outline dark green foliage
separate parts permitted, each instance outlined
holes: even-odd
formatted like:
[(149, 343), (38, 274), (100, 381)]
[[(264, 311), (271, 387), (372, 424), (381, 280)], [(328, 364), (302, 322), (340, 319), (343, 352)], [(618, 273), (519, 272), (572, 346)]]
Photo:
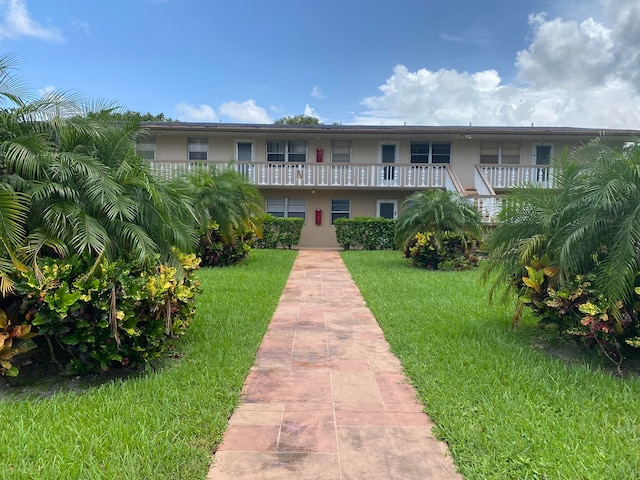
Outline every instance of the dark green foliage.
[(175, 122), (176, 120), (166, 117), (164, 113), (152, 114), (150, 112), (144, 113), (129, 110), (123, 111), (122, 109), (111, 108), (96, 112), (88, 112), (86, 118), (104, 120), (115, 122), (129, 122), (133, 121), (140, 122)]
[[(640, 347), (640, 321), (638, 317), (640, 298), (636, 291), (636, 298), (632, 305), (626, 306), (620, 301), (613, 307), (594, 285), (597, 276), (593, 272), (583, 275), (577, 275), (571, 280), (560, 283), (558, 268), (550, 265), (549, 256), (542, 259), (534, 257), (529, 265), (525, 266), (526, 273), (519, 284), (520, 292), (519, 303), (530, 308), (542, 324), (554, 324), (562, 334), (570, 335), (583, 347), (600, 346), (603, 353), (613, 362), (620, 365), (625, 355), (625, 351)], [(640, 275), (637, 280), (640, 284)]]
[(443, 232), (457, 232), (468, 238), (480, 238), (482, 233), (480, 216), (476, 207), (455, 192), (431, 189), (415, 193), (405, 200), (401, 214), (398, 220), (395, 236), (397, 248), (403, 248), (407, 241), (419, 232), (431, 232), (438, 236)]
[(356, 217), (352, 218), (339, 218), (334, 221), (337, 242), (344, 250), (357, 249), (369, 250), (390, 249), (394, 249), (394, 234), (396, 226), (396, 220), (388, 219), (377, 217)]
[(192, 200), (197, 219), (197, 231), (200, 237), (197, 252), (201, 259), (203, 267), (226, 266), (239, 262), (250, 254), (253, 238), (259, 234), (260, 219), (263, 214), (263, 199), (257, 188), (248, 182), (247, 178), (232, 169), (220, 169), (210, 166), (203, 166), (174, 181), (178, 189), (188, 192)]
[(245, 259), (250, 255), (252, 246), (254, 241), (254, 234), (250, 232), (242, 236), (235, 238), (233, 242), (226, 242), (219, 233), (217, 225), (214, 224), (207, 235), (202, 236), (197, 250), (197, 254), (201, 259), (201, 267), (205, 267), (228, 266), (233, 265)]
[(319, 119), (315, 117), (304, 115), (297, 115), (295, 116), (286, 116), (281, 118), (274, 121), (274, 124), (281, 125), (319, 125), (320, 123)]
[(94, 266), (92, 257), (75, 255), (66, 260), (47, 258), (40, 261), (37, 270), (26, 270), (17, 281), (14, 295), (2, 298), (0, 304), (14, 322), (32, 326), (38, 335), (35, 339), (41, 351), (51, 351), (58, 363), (64, 363), (67, 370), (76, 373), (105, 371), (115, 366), (142, 365), (157, 357), (168, 348), (167, 338), (182, 335), (190, 323), (195, 310), (195, 295), (198, 288), (192, 272), (198, 268), (198, 259), (193, 255), (177, 254), (185, 276), (178, 277), (176, 268), (161, 264), (145, 265), (122, 259), (111, 262), (104, 259)]
[(478, 265), (478, 258), (475, 254), (477, 250), (477, 241), (473, 239), (466, 239), (463, 234), (446, 231), (437, 236), (434, 232), (418, 233), (406, 243), (403, 253), (405, 257), (411, 259), (412, 266), (433, 270), (464, 270)]
[(298, 245), (300, 241), (301, 233), (305, 221), (301, 218), (281, 218), (266, 214), (262, 220), (262, 237), (256, 240), (255, 245), (258, 248), (274, 249), (280, 247), (291, 249), (293, 245)]
[[(524, 304), (532, 307), (542, 320), (558, 324), (561, 331), (575, 334), (590, 343), (600, 345), (604, 353), (619, 352), (629, 344), (636, 344), (638, 309), (638, 273), (640, 269), (640, 146), (610, 145), (607, 138), (601, 138), (553, 159), (554, 190), (531, 187), (516, 189), (505, 203), (499, 217), (500, 222), (487, 240), (489, 256), (485, 277), (494, 279), (493, 290), (503, 287), (506, 293), (518, 292), (521, 301), (516, 319)], [(542, 273), (553, 270), (553, 277)], [(609, 357), (619, 362), (620, 355)], [(571, 298), (571, 305), (565, 304)]]

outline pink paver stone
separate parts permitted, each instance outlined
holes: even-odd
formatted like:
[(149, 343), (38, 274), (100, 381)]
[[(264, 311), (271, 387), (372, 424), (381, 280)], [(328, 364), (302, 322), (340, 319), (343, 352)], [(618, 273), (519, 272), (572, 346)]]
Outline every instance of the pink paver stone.
[(232, 416), (207, 478), (211, 480), (292, 479), (354, 480), (358, 479), (445, 480), (462, 480), (462, 476), (457, 473), (445, 443), (436, 440), (431, 433), (432, 423), (416, 398), (415, 390), (404, 375), (399, 361), (391, 352), (382, 332), (364, 301), (337, 252), (326, 250), (301, 250), (243, 389), (242, 402)]

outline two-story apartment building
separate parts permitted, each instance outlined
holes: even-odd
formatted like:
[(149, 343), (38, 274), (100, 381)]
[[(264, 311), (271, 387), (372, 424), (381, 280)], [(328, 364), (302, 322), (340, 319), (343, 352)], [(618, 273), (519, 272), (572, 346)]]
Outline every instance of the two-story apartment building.
[(236, 168), (258, 187), (265, 199), (266, 211), (277, 216), (305, 218), (301, 241), (302, 247), (337, 247), (333, 221), (341, 217), (370, 216), (397, 217), (404, 200), (415, 191), (431, 188), (454, 190), (467, 197), (478, 207), (484, 220), (490, 222), (499, 207), (500, 196), (514, 186), (528, 182), (540, 182), (550, 186), (553, 173), (549, 167), (550, 159), (565, 148), (575, 147), (603, 134), (616, 143), (634, 141), (640, 138), (640, 130), (593, 129), (554, 127), (474, 127), (299, 125), (265, 125), (165, 122), (145, 123), (149, 133), (139, 144), (139, 149), (157, 174), (172, 175), (202, 163), (213, 163), (222, 168)]

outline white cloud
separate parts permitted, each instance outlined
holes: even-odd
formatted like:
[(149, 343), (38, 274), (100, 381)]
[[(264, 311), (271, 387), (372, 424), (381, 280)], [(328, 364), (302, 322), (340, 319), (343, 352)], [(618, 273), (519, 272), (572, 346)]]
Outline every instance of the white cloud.
[(48, 85), (41, 89), (38, 89), (38, 92), (40, 96), (44, 96), (46, 94), (51, 93), (56, 91), (55, 87), (51, 85)]
[(318, 85), (314, 86), (310, 94), (311, 96), (315, 98), (322, 99), (326, 98), (320, 89)]
[(0, 0), (0, 16), (4, 17), (4, 21), (0, 26), (0, 38), (16, 38), (25, 36), (32, 37), (47, 41), (63, 42), (64, 38), (59, 28), (52, 27), (46, 28), (31, 18), (26, 5), (26, 0)]
[(273, 121), (269, 116), (264, 108), (257, 105), (253, 99), (240, 103), (234, 101), (223, 103), (220, 107), (220, 114), (229, 117), (233, 122), (263, 124), (272, 123)]
[(471, 73), (444, 69), (437, 71), (421, 69), (411, 73), (404, 65), (396, 65), (391, 77), (380, 88), (380, 95), (366, 98), (361, 102), (367, 110), (353, 118), (353, 123), (382, 124), (469, 125), (541, 125), (640, 128), (640, 3), (636, 0), (603, 0), (604, 14), (602, 22), (590, 18), (580, 22), (574, 20), (548, 19), (544, 13), (529, 16), (532, 38), (528, 48), (517, 53), (518, 83), (503, 83), (499, 73), (493, 70)]
[(213, 108), (206, 104), (202, 104), (196, 107), (183, 102), (176, 104), (175, 110), (177, 119), (181, 121), (192, 122), (213, 122), (217, 121), (217, 117)]
[(88, 23), (78, 19), (74, 19), (70, 22), (74, 30), (78, 31), (82, 31), (87, 35), (91, 34), (90, 33), (90, 27)]
[(321, 118), (317, 113), (314, 108), (310, 107), (307, 103), (305, 106), (304, 113), (305, 116), (313, 117), (319, 119), (317, 120), (321, 120)]

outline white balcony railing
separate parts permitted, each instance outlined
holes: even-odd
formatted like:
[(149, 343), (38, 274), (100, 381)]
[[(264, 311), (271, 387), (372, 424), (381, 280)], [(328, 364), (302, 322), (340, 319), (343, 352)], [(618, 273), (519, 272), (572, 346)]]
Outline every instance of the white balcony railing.
[(485, 165), (483, 164), (476, 167), (482, 174), (489, 184), (494, 189), (507, 189), (522, 186), (529, 184), (535, 184), (547, 188), (553, 187), (553, 169), (547, 165), (529, 165), (525, 166), (517, 165)]
[(203, 165), (210, 165), (222, 170), (231, 168), (247, 176), (250, 182), (258, 186), (271, 187), (350, 188), (390, 188), (409, 189), (442, 188), (453, 189), (459, 182), (447, 165), (419, 164), (370, 164), (302, 163), (256, 162), (210, 162), (149, 160), (153, 174), (168, 178), (191, 171)]

